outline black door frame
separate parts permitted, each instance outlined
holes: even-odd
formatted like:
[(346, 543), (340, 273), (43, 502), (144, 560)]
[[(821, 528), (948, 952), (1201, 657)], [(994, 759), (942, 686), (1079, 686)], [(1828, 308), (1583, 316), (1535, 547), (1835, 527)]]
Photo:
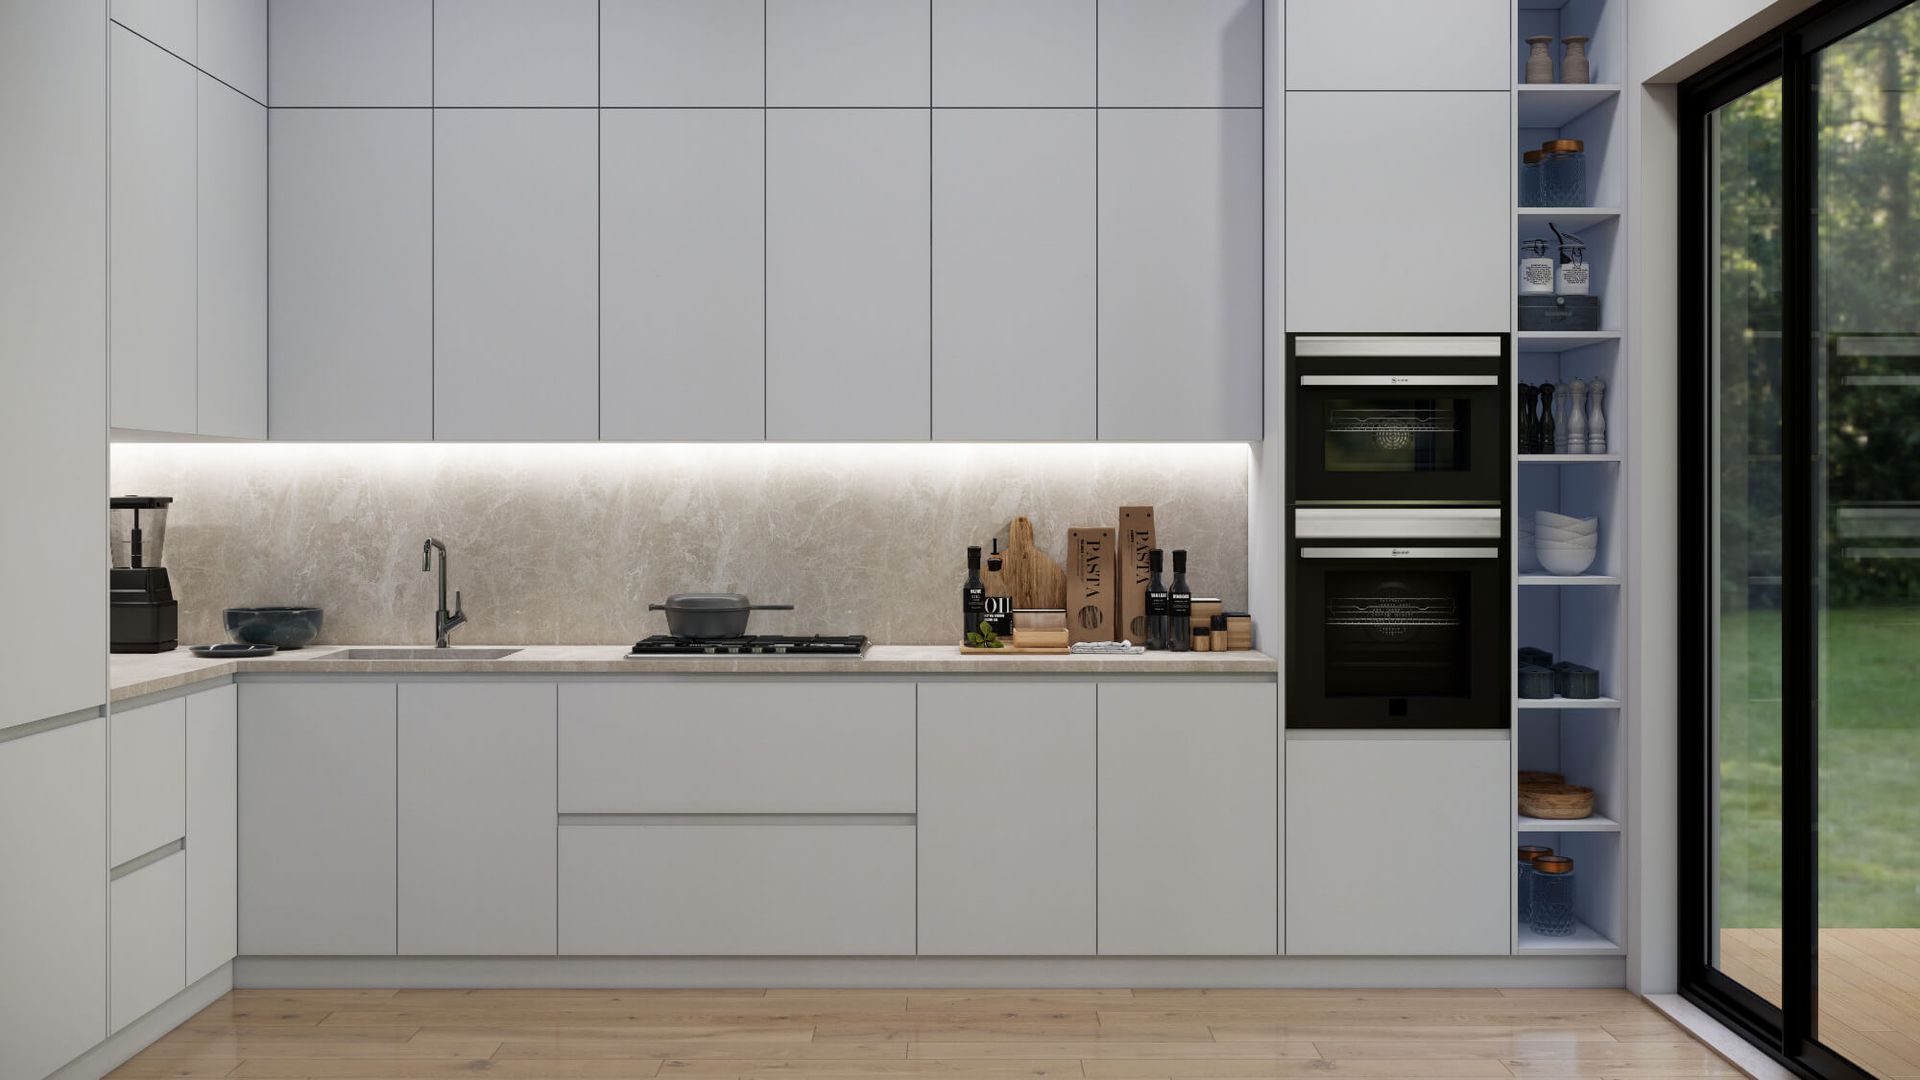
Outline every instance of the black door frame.
[[(1817, 141), (1812, 62), (1818, 50), (1917, 0), (1827, 0), (1681, 85), (1678, 257), (1681, 283), (1678, 400), (1680, 424), (1679, 521), (1680, 642), (1700, 663), (1682, 666), (1680, 678), (1679, 815), (1679, 975), (1681, 994), (1802, 1077), (1872, 1080), (1871, 1075), (1817, 1040), (1814, 1022), (1818, 999), (1818, 643), (1816, 638), (1818, 526), (1814, 511), (1820, 462), (1816, 436), (1821, 422), (1814, 341), (1813, 277), (1817, 240)], [(1782, 87), (1782, 630), (1782, 1007), (1776, 1007), (1712, 966), (1714, 861), (1699, 854), (1716, 850), (1713, 829), (1713, 648), (1711, 615), (1718, 602), (1712, 550), (1715, 507), (1711, 500), (1718, 418), (1710, 362), (1713, 298), (1707, 118), (1713, 111), (1777, 79)]]

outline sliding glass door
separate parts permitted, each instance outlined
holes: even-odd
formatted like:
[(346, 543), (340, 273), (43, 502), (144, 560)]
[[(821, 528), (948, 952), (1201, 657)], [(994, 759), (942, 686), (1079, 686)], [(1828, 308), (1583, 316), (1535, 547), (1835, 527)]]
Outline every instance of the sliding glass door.
[(1682, 975), (1686, 994), (1798, 1069), (1816, 1076), (1920, 1077), (1920, 4), (1879, 0), (1834, 0), (1683, 89), (1683, 205), (1690, 209), (1681, 251), (1694, 283), (1682, 351), (1683, 446), (1683, 576), (1699, 585), (1683, 602), (1683, 634), (1703, 659), (1684, 686), (1683, 809), (1695, 843), (1684, 845)]

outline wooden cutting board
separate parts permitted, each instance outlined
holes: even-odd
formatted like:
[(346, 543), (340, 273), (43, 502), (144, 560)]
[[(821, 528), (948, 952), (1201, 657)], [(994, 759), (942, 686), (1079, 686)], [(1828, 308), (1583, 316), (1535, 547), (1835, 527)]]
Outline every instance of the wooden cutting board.
[(1066, 577), (1060, 565), (1035, 545), (1033, 524), (1026, 516), (1018, 516), (1010, 522), (1001, 576), (1014, 600), (1015, 608), (1061, 608), (1065, 607)]

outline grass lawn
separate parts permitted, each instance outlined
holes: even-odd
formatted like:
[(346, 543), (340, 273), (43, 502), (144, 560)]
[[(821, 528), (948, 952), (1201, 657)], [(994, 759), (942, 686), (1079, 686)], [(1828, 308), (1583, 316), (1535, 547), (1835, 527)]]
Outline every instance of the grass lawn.
[[(1856, 607), (1830, 612), (1821, 643), (1823, 657), (1820, 783), (1821, 926), (1827, 927), (1920, 927), (1920, 607)], [(1720, 925), (1724, 928), (1780, 926), (1781, 782), (1779, 687), (1779, 613), (1759, 610), (1722, 622)]]

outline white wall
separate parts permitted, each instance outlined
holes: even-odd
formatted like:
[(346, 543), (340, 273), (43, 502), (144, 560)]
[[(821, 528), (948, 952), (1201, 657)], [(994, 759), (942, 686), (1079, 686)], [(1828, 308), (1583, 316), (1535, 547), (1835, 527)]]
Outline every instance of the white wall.
[(1676, 82), (1714, 62), (1800, 11), (1810, 7), (1812, 0), (1632, 0), (1628, 22), (1631, 83)]

